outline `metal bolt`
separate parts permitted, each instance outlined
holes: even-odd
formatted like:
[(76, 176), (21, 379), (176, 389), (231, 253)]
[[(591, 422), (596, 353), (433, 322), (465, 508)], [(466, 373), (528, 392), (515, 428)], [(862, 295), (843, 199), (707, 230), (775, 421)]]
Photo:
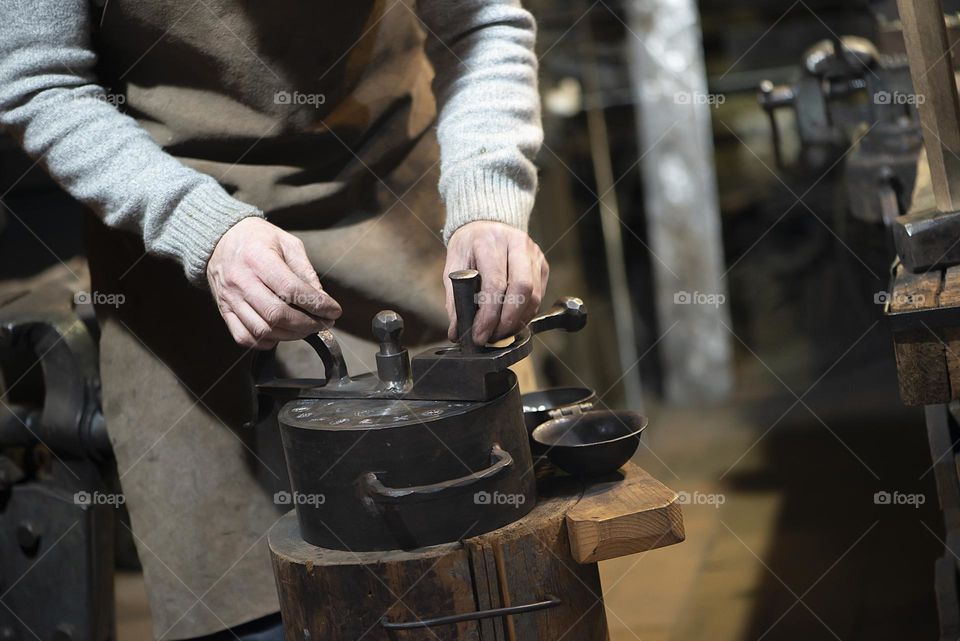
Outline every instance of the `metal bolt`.
[(31, 557), (35, 555), (39, 547), (41, 539), (41, 534), (38, 528), (32, 523), (28, 521), (23, 521), (18, 526), (16, 533), (18, 543), (22, 550), (26, 555)]
[(372, 325), (372, 331), (374, 336), (380, 345), (380, 353), (386, 355), (397, 354), (403, 350), (400, 341), (404, 327), (404, 322), (401, 316), (396, 312), (392, 310), (385, 310), (378, 313), (374, 318)]

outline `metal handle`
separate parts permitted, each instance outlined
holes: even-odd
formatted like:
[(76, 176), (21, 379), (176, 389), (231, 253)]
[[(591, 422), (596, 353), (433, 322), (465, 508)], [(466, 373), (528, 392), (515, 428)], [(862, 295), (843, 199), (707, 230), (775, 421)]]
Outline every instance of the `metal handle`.
[(534, 318), (527, 324), (531, 333), (535, 334), (554, 329), (559, 329), (569, 332), (577, 332), (586, 325), (587, 317), (587, 308), (581, 299), (569, 296), (558, 299), (550, 310)]
[(316, 334), (311, 334), (303, 339), (312, 347), (322, 361), (325, 371), (326, 385), (339, 385), (350, 381), (346, 364), (343, 357), (341, 349), (332, 331), (324, 330)]
[(452, 284), (454, 303), (456, 314), (458, 340), (464, 353), (476, 353), (479, 348), (474, 341), (472, 332), (478, 307), (477, 302), (477, 295), (480, 290), (481, 278), (478, 270), (468, 269), (451, 272), (449, 276)]
[(547, 594), (546, 599), (538, 602), (507, 607), (490, 609), (467, 613), (430, 618), (409, 622), (389, 622), (385, 616), (380, 619), (381, 626), (387, 631), (418, 629), (475, 620), (513, 615), (556, 607), (562, 603), (561, 599), (553, 595)]
[(513, 459), (509, 452), (501, 448), (498, 444), (494, 444), (490, 450), (491, 466), (458, 478), (446, 480), (431, 484), (401, 488), (387, 487), (374, 472), (368, 472), (364, 477), (368, 493), (375, 502), (381, 502), (393, 504), (420, 500), (427, 498), (433, 499), (444, 493), (470, 486), (482, 481), (497, 478), (513, 465)]
[(590, 401), (583, 402), (559, 407), (548, 411), (547, 414), (551, 419), (559, 418), (564, 416), (579, 415), (583, 413), (594, 409), (594, 403)]

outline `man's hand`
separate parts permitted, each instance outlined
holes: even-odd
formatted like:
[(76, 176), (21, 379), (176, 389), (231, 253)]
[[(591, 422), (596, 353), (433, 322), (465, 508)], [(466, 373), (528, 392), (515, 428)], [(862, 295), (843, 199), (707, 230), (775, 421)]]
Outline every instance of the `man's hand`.
[(502, 223), (490, 221), (476, 221), (465, 225), (456, 230), (449, 240), (443, 280), (446, 291), (446, 308), (451, 321), (448, 334), (451, 341), (457, 340), (456, 323), (451, 284), (447, 275), (453, 271), (472, 268), (480, 272), (482, 283), (479, 298), (479, 308), (473, 328), (473, 336), (476, 343), (481, 345), (492, 339), (499, 339), (513, 334), (534, 316), (538, 309), (545, 290), (549, 274), (549, 266), (539, 246), (523, 231)]
[(260, 218), (250, 217), (242, 220), (229, 229), (218, 242), (207, 265), (207, 278), (220, 312), (233, 338), (245, 348), (270, 349), (280, 341), (295, 340), (330, 327), (342, 312), (338, 303), (322, 289), (319, 279), (308, 258), (301, 240)]

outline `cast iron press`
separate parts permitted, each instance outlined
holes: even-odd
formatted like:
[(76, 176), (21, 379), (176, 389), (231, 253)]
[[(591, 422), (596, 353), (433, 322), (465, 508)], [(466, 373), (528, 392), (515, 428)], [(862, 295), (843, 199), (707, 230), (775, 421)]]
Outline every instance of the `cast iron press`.
[(529, 444), (516, 377), (508, 368), (531, 353), (533, 334), (552, 329), (578, 331), (586, 324), (586, 310), (581, 299), (562, 297), (549, 312), (535, 318), (504, 347), (474, 345), (471, 336), (481, 278), (474, 269), (451, 273), (460, 343), (449, 347), (424, 351), (410, 359), (401, 342), (403, 319), (393, 311), (381, 311), (373, 320), (373, 333), (381, 348), (376, 355), (377, 372), (350, 377), (333, 333), (328, 330), (307, 338), (324, 365), (326, 379), (275, 380), (257, 385), (261, 392), (287, 399), (278, 416), (301, 535), (306, 542), (326, 548), (359, 551), (409, 549), (453, 541), (491, 531), (519, 519), (535, 507), (536, 497)]

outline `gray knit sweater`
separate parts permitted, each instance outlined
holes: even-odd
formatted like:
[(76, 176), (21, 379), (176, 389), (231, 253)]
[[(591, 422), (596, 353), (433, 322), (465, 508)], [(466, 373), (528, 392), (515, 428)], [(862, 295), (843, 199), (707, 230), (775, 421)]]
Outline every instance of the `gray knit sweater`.
[[(0, 122), (66, 191), (97, 213), (108, 225), (140, 233), (149, 252), (180, 260), (190, 281), (203, 284), (207, 262), (219, 238), (234, 224), (245, 217), (264, 215), (255, 207), (230, 197), (213, 178), (189, 168), (165, 152), (135, 120), (119, 112), (95, 77), (89, 0), (6, 0), (0, 10)], [(533, 18), (514, 0), (420, 0), (416, 10), (434, 44), (426, 50), (436, 69), (435, 91), (439, 108), (438, 137), (441, 149), (441, 175), (439, 188), (447, 210), (444, 241), (461, 225), (474, 220), (497, 220), (525, 230), (536, 192), (536, 172), (532, 160), (542, 141), (536, 80), (537, 60), (533, 52), (535, 29)]]

